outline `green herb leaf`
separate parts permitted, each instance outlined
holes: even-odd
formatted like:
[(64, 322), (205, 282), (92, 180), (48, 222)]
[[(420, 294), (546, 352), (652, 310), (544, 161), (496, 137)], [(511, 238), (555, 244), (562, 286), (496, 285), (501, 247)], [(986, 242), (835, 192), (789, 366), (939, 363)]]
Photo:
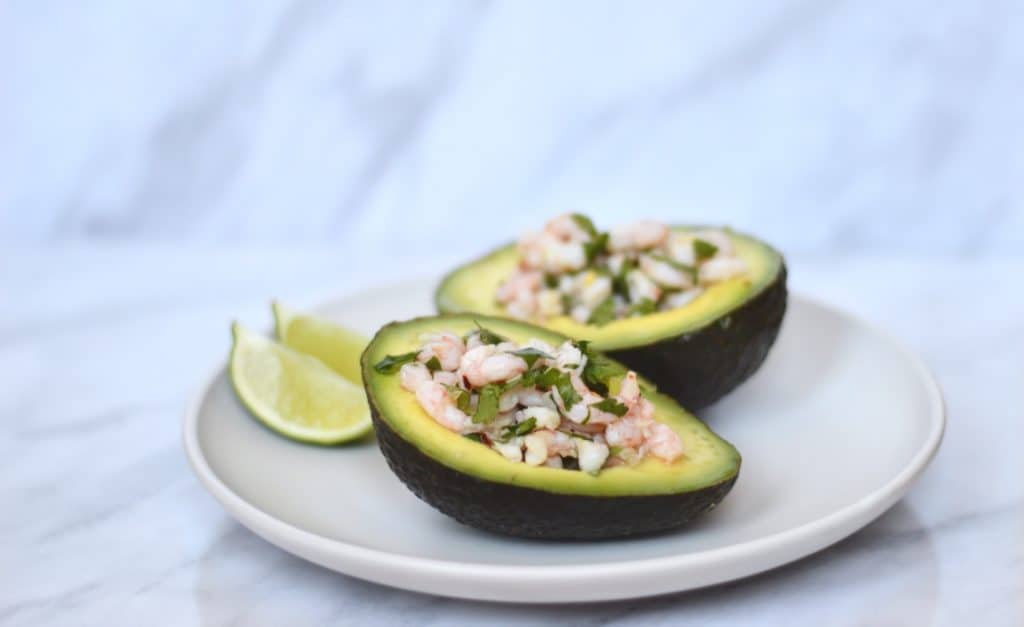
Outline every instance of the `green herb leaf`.
[(598, 232), (594, 224), (590, 218), (585, 215), (578, 213), (574, 213), (570, 216), (577, 225), (589, 235), (593, 238), (597, 236)]
[(608, 381), (613, 377), (625, 374), (625, 369), (599, 354), (584, 350), (587, 356), (587, 361), (581, 373), (581, 378), (588, 388), (603, 396), (608, 395)]
[(537, 377), (542, 370), (540, 368), (535, 370), (529, 370), (518, 377), (517, 385), (527, 388), (534, 386), (536, 382)]
[(609, 449), (609, 457), (612, 457), (618, 455), (623, 449), (623, 447), (619, 446), (610, 446)]
[(472, 417), (472, 422), (478, 424), (492, 422), (498, 414), (498, 410), (500, 394), (500, 386), (489, 384), (480, 389), (476, 410)]
[(572, 470), (580, 470), (578, 459), (575, 457), (562, 457), (562, 465), (563, 469)]
[(553, 274), (545, 274), (543, 278), (544, 282), (546, 288), (551, 289), (557, 288), (559, 283), (559, 279), (557, 275)]
[(583, 400), (573, 387), (569, 373), (559, 373), (558, 381), (555, 385), (559, 395), (562, 399), (563, 405), (566, 411), (570, 410), (576, 403)]
[(479, 433), (471, 433), (463, 435), (463, 437), (481, 444), (486, 444), (483, 434)]
[(521, 357), (526, 361), (528, 368), (532, 368), (535, 362), (540, 358), (549, 359), (553, 359), (554, 357), (534, 347), (525, 347), (514, 351), (510, 351), (511, 354)]
[(566, 293), (562, 293), (561, 296), (560, 301), (563, 313), (568, 314), (571, 310), (573, 306), (573, 301), (572, 296)]
[(449, 395), (456, 404), (457, 408), (464, 413), (468, 412), (471, 402), (471, 394), (466, 390), (456, 385), (445, 386)]
[(612, 285), (613, 293), (617, 294), (629, 301), (629, 291), (626, 277), (630, 271), (634, 270), (637, 266), (637, 262), (631, 259), (626, 259), (623, 262), (618, 273), (612, 277)]
[(705, 240), (697, 238), (693, 240), (693, 248), (696, 259), (703, 260), (714, 256), (718, 250), (717, 246)]
[(501, 387), (502, 395), (506, 391), (514, 388), (521, 385), (524, 377), (524, 375), (518, 375), (504, 382), (499, 384)]
[(619, 417), (623, 416), (628, 412), (628, 408), (623, 404), (614, 398), (606, 398), (596, 403), (590, 405), (592, 407), (613, 414)]
[(534, 431), (536, 427), (536, 418), (531, 417), (531, 418), (517, 424), (509, 425), (505, 426), (502, 431), (502, 441), (507, 441), (514, 437), (528, 435)]
[[(546, 390), (557, 384), (560, 378), (561, 372), (555, 368), (547, 367), (549, 368), (529, 371), (524, 377), (523, 387), (534, 386), (542, 390)], [(528, 386), (526, 380), (528, 377), (530, 380)]]
[(430, 358), (425, 364), (428, 369), (431, 373), (442, 369), (441, 364), (437, 356), (435, 355)]
[(592, 239), (584, 243), (583, 246), (587, 266), (591, 265), (598, 256), (606, 252), (609, 239), (609, 234), (603, 232), (594, 235)]
[(565, 434), (571, 437), (589, 441), (593, 441), (593, 438), (581, 433), (563, 430), (559, 430), (560, 432)]
[(382, 374), (392, 374), (398, 371), (402, 365), (414, 361), (419, 351), (413, 351), (408, 353), (399, 355), (388, 355), (373, 366), (375, 371)]
[(474, 320), (474, 323), (477, 327), (480, 341), (485, 344), (498, 344), (507, 340), (506, 338), (483, 327), (479, 322)]
[(637, 315), (645, 315), (657, 312), (657, 305), (651, 298), (645, 298), (640, 301), (631, 305), (628, 311), (628, 315), (632, 316)]
[(613, 297), (609, 296), (594, 309), (587, 321), (590, 324), (602, 326), (615, 320), (615, 303)]

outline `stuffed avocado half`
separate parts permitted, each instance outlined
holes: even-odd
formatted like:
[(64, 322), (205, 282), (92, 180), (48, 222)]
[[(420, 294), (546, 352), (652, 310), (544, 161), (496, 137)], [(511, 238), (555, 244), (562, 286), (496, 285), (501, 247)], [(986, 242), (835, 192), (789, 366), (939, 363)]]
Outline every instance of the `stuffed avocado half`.
[[(600, 234), (583, 216), (574, 215), (555, 218), (546, 227), (568, 219), (585, 226), (580, 235), (550, 235), (555, 250), (530, 267), (524, 241), (502, 247), (447, 274), (435, 291), (435, 305), (440, 313), (476, 312), (484, 315), (521, 317), (569, 336), (590, 342), (592, 346), (645, 376), (668, 395), (690, 409), (700, 409), (718, 400), (752, 375), (764, 361), (779, 332), (787, 304), (786, 269), (781, 253), (755, 238), (729, 229), (656, 225), (665, 231), (659, 248), (615, 249), (615, 230)], [(587, 307), (566, 302), (566, 293), (550, 289), (574, 280), (584, 299), (592, 287), (578, 287), (583, 281), (606, 283), (612, 293), (603, 301)], [(501, 302), (498, 294), (531, 273), (543, 277), (534, 281), (536, 308), (523, 312), (519, 302)], [(704, 246), (712, 252), (728, 250), (729, 258), (701, 261)], [(544, 296), (560, 295), (564, 306), (545, 311)], [(584, 249), (584, 260), (572, 259), (575, 245)], [(668, 252), (680, 248), (684, 254), (669, 258)], [(626, 249), (626, 264), (617, 261)], [(583, 239), (559, 242), (559, 237)]]
[(471, 314), (452, 314), (392, 323), (379, 330), (362, 355), (362, 375), (378, 441), (392, 471), (422, 500), (466, 525), (515, 536), (556, 539), (599, 539), (647, 533), (676, 528), (716, 506), (727, 495), (738, 475), (741, 459), (736, 449), (701, 422), (620, 364), (557, 332), (519, 321)]

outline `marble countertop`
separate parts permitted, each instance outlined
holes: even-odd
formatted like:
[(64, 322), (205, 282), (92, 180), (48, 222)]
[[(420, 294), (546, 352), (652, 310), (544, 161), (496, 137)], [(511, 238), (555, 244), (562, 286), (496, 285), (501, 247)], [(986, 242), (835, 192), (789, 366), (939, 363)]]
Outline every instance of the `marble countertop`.
[[(101, 3), (0, 2), (0, 559), (0, 625), (463, 624), (1023, 625), (1024, 619), (1024, 282), (1023, 10), (1014, 0), (957, 3), (805, 0), (693, 2), (484, 2), (472, 0), (340, 3), (280, 0), (238, 5), (187, 0), (159, 3), (112, 0)], [(901, 337), (933, 368), (947, 396), (950, 428), (936, 460), (906, 498), (878, 521), (833, 548), (771, 573), (702, 591), (625, 603), (544, 607), (467, 603), (392, 590), (334, 574), (284, 553), (235, 524), (190, 474), (180, 443), (180, 420), (187, 396), (211, 363), (226, 356), (231, 318), (269, 326), (266, 304), (272, 296), (303, 306), (374, 281), (440, 271), (461, 257), (560, 212), (579, 208), (607, 226), (631, 216), (730, 225), (755, 232), (787, 253), (794, 288), (857, 313)]]
[[(636, 601), (578, 606), (516, 606), (441, 599), (382, 587), (326, 571), (272, 547), (233, 521), (192, 477), (181, 447), (180, 422), (185, 399), (209, 364), (225, 356), (231, 318), (267, 325), (266, 301), (273, 295), (301, 305), (356, 287), (345, 267), (349, 253), (316, 248), (207, 248), (152, 245), (80, 246), (47, 249), (15, 247), (0, 267), (4, 306), (0, 311), (0, 404), (5, 421), (0, 447), (0, 555), (0, 625), (261, 624), (564, 624), (1020, 625), (1024, 615), (1024, 458), (1017, 450), (1024, 437), (1022, 296), (1015, 289), (1024, 273), (1024, 260), (932, 258), (875, 254), (789, 256), (794, 289), (847, 308), (886, 327), (922, 355), (944, 387), (949, 411), (948, 435), (932, 466), (904, 500), (872, 525), (834, 547), (776, 571), (706, 590)], [(399, 257), (381, 259), (373, 280), (402, 276), (411, 261)], [(421, 272), (443, 267), (445, 260), (417, 263)]]

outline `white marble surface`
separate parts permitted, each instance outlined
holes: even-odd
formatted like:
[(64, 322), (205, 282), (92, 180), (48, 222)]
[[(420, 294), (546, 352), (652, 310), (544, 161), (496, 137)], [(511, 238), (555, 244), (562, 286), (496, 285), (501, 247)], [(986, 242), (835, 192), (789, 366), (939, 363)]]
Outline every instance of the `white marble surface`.
[[(138, 625), (143, 624), (508, 624), (1024, 625), (1024, 321), (1024, 124), (1024, 5), (1014, 0), (957, 3), (806, 0), (695, 2), (277, 2), (51, 3), (0, 2), (0, 432), (0, 624)], [(905, 500), (879, 521), (831, 550), (774, 572), (710, 590), (641, 601), (585, 607), (518, 607), (448, 601), (387, 589), (323, 571), (273, 548), (232, 522), (190, 475), (179, 442), (180, 415), (187, 395), (207, 366), (225, 355), (230, 318), (267, 324), (266, 302), (273, 295), (302, 305), (373, 280), (431, 272), (566, 208), (586, 208), (605, 223), (629, 214), (728, 224), (756, 231), (788, 253), (795, 287), (881, 323), (924, 355), (947, 392), (951, 426), (932, 468)]]
[(3, 2), (0, 9), (0, 239), (20, 241), (139, 238), (207, 243), (316, 241), (344, 246), (387, 235), (391, 245), (431, 252), (467, 234), (491, 235), (497, 222), (520, 229), (553, 212), (581, 206), (606, 219), (622, 211), (751, 227), (791, 251), (908, 250), (948, 254), (1017, 253), (1024, 245), (1024, 124), (1024, 6), (1016, 0), (976, 2), (798, 0), (698, 2), (476, 2), (472, 1), (336, 3), (294, 0), (237, 3), (109, 1), (78, 3)]
[[(1017, 450), (1024, 439), (1021, 297), (1016, 290), (1024, 261), (990, 260), (949, 261), (892, 255), (790, 256), (794, 288), (848, 308), (887, 327), (923, 355), (946, 390), (950, 419), (946, 440), (932, 466), (904, 500), (874, 524), (834, 548), (774, 572), (708, 590), (641, 601), (590, 606), (516, 607), (433, 598), (365, 583), (312, 566), (269, 545), (236, 524), (200, 486), (187, 467), (180, 441), (180, 419), (185, 399), (209, 364), (226, 354), (230, 318), (268, 325), (267, 298), (274, 295), (302, 305), (355, 284), (344, 252), (293, 248), (218, 250), (128, 245), (110, 248), (17, 249), (0, 268), (4, 307), (0, 311), (0, 411), (4, 418), (0, 481), (0, 623), (13, 625), (264, 624), (537, 624), (553, 621), (575, 624), (1002, 625), (1020, 625), (1024, 614), (1024, 459)], [(378, 276), (401, 276), (405, 261), (382, 259)]]

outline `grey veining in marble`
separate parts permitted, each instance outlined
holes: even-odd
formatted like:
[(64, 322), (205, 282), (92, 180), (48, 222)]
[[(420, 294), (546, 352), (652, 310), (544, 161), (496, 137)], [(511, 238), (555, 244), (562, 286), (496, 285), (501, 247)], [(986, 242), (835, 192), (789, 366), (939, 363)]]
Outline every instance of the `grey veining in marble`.
[[(1024, 4), (1010, 0), (970, 3), (781, 0), (777, 2), (273, 2), (237, 4), (111, 0), (97, 3), (0, 2), (0, 551), (0, 625), (381, 624), (1024, 625), (1024, 329), (1024, 124)], [(603, 223), (638, 215), (730, 224), (757, 232), (786, 251), (795, 288), (874, 320), (924, 356), (946, 391), (951, 423), (933, 466), (902, 502), (868, 528), (826, 551), (768, 574), (703, 591), (625, 603), (546, 607), (467, 603), (392, 590), (328, 572), (271, 547), (235, 523), (193, 479), (180, 448), (180, 417), (186, 398), (209, 364), (225, 355), (231, 318), (267, 325), (266, 302), (273, 296), (301, 305), (374, 281), (436, 271), (568, 207), (589, 209)]]
[[(0, 625), (203, 624), (539, 624), (550, 621), (571, 623), (652, 624), (1019, 625), (1024, 611), (1024, 460), (1015, 450), (1024, 439), (1021, 296), (1004, 288), (1024, 272), (1022, 261), (946, 261), (905, 256), (792, 256), (794, 287), (850, 309), (886, 327), (923, 355), (944, 386), (951, 418), (946, 440), (931, 468), (898, 506), (861, 532), (825, 552), (771, 573), (708, 590), (648, 600), (587, 606), (518, 607), (438, 599), (364, 583), (312, 566), (267, 544), (234, 522), (191, 476), (180, 447), (180, 415), (186, 398), (206, 367), (226, 353), (230, 318), (267, 325), (266, 299), (272, 294), (300, 305), (357, 282), (337, 274), (344, 252), (293, 248), (214, 251), (163, 246), (120, 246), (20, 253), (0, 269), (0, 284), (14, 297), (0, 313), (0, 413), (5, 417), (0, 445), (0, 556)], [(379, 277), (400, 276), (408, 262), (384, 259)], [(447, 260), (421, 263), (424, 271), (442, 268)], [(987, 303), (985, 307), (965, 307), (963, 300)]]
[(1024, 96), (1024, 8), (1014, 0), (962, 3), (807, 0), (648, 3), (642, 8), (619, 2), (431, 2), (334, 3), (291, 0), (235, 5), (188, 1), (153, 5), (114, 0), (53, 8), (39, 3), (4, 3), (0, 15), (0, 230), (6, 241), (48, 242), (100, 237), (223, 243), (304, 241), (345, 246), (382, 236), (424, 252), (493, 231), (495, 221), (521, 229), (554, 211), (581, 206), (608, 220), (620, 212), (729, 223), (758, 230), (785, 248), (798, 251), (902, 249), (970, 255), (1019, 251), (1024, 243), (1024, 134), (1020, 111)]

